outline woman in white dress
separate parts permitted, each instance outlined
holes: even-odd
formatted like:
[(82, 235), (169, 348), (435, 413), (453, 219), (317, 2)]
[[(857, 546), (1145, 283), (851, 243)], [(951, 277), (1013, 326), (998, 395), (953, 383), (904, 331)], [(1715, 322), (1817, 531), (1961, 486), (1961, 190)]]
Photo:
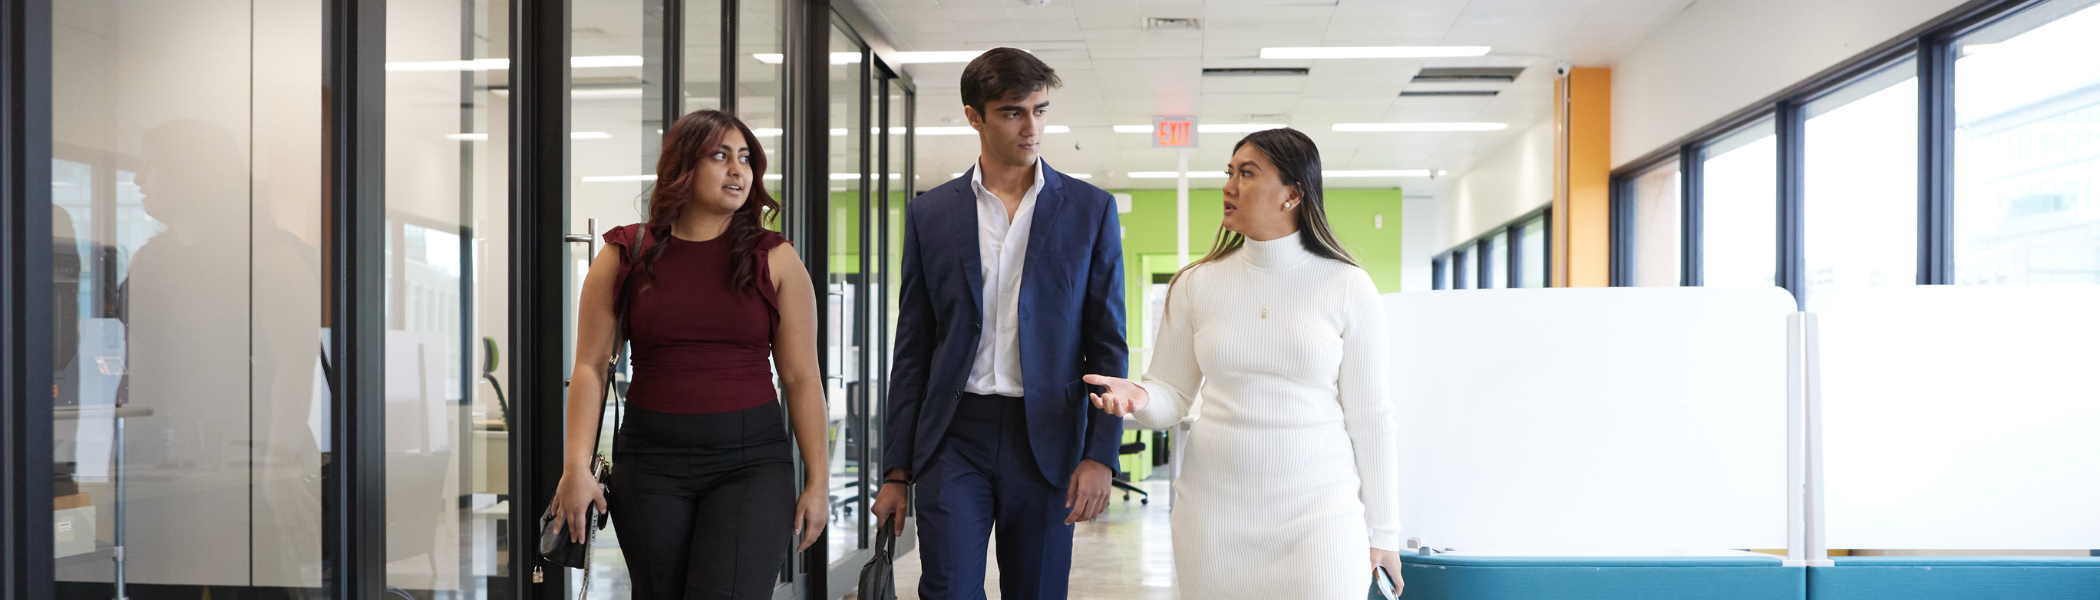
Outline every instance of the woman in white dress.
[(1171, 524), (1181, 598), (1211, 600), (1239, 598), (1329, 600), (1364, 598), (1379, 565), (1400, 582), (1396, 438), (1385, 376), (1386, 324), (1377, 290), (1369, 277), (1334, 237), (1325, 217), (1318, 150), (1306, 135), (1288, 128), (1256, 132), (1237, 143), (1228, 168), (1221, 228), (1210, 254), (1182, 269), (1173, 279), (1150, 364), (1141, 383), (1093, 374), (1085, 382), (1107, 388), (1091, 400), (1110, 414), (1131, 415), (1148, 427), (1164, 428), (1185, 419), (1199, 390), (1205, 402), (1190, 434)]

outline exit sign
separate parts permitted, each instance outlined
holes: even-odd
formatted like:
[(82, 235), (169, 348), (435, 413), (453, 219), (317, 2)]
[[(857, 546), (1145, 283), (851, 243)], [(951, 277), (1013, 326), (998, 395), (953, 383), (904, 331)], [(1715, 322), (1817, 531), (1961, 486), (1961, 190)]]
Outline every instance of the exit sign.
[(1161, 117), (1155, 119), (1153, 125), (1154, 147), (1193, 147), (1197, 146), (1196, 129), (1196, 123), (1193, 118), (1181, 117)]

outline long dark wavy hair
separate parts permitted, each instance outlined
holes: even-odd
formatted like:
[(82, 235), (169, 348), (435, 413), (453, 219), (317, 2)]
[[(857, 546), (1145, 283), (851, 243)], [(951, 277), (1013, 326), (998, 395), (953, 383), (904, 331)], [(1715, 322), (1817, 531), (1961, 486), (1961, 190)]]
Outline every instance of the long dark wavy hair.
[[(1264, 153), (1275, 166), (1281, 180), (1298, 191), (1302, 205), (1298, 209), (1296, 218), (1302, 246), (1312, 254), (1356, 266), (1362, 267), (1332, 233), (1324, 207), (1322, 164), (1317, 147), (1308, 136), (1293, 128), (1279, 128), (1255, 132), (1240, 140), (1233, 148), (1234, 153), (1250, 143)], [(1204, 257), (1185, 266), (1174, 275), (1174, 281), (1198, 266), (1220, 260), (1238, 251), (1244, 245), (1245, 237), (1220, 225), (1211, 249)]]
[(765, 154), (755, 135), (741, 120), (719, 110), (699, 110), (681, 117), (665, 133), (657, 169), (657, 181), (649, 196), (646, 229), (656, 242), (650, 245), (640, 259), (644, 275), (644, 289), (655, 280), (653, 265), (663, 252), (673, 226), (684, 210), (694, 202), (696, 172), (704, 157), (715, 150), (730, 134), (741, 134), (749, 145), (751, 173), (745, 203), (732, 215), (724, 234), (729, 242), (730, 288), (741, 293), (757, 290), (757, 265), (752, 256), (759, 241), (765, 233), (764, 221), (779, 218), (780, 204), (770, 196), (763, 182), (767, 163)]

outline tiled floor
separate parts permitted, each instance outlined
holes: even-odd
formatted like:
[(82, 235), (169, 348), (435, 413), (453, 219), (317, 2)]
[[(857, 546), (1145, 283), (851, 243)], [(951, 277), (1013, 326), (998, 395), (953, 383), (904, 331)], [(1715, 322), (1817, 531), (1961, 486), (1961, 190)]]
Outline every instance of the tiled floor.
[[(1177, 598), (1167, 504), (1168, 482), (1148, 481), (1137, 484), (1151, 493), (1152, 503), (1140, 503), (1138, 495), (1125, 502), (1119, 490), (1111, 495), (1108, 509), (1093, 521), (1076, 525), (1069, 587), (1071, 600), (1171, 600)], [(594, 579), (589, 600), (616, 600), (631, 597), (631, 587), (614, 530), (600, 536), (593, 555)], [(918, 600), (917, 586), (921, 573), (920, 554), (915, 550), (896, 558), (895, 571), (899, 600)], [(999, 599), (997, 561), (988, 554), (986, 584), (988, 598)], [(844, 600), (857, 600), (857, 596), (849, 593)]]
[[(1135, 495), (1127, 502), (1122, 500), (1120, 492), (1112, 495), (1108, 509), (1094, 521), (1076, 525), (1069, 597), (1073, 600), (1169, 600), (1177, 598), (1166, 498), (1167, 482), (1140, 482), (1140, 486), (1152, 493), (1153, 502), (1143, 505)], [(921, 572), (918, 552), (914, 551), (898, 557), (895, 568), (899, 600), (918, 600), (917, 585)], [(988, 556), (986, 589), (989, 598), (1000, 599), (996, 561)]]

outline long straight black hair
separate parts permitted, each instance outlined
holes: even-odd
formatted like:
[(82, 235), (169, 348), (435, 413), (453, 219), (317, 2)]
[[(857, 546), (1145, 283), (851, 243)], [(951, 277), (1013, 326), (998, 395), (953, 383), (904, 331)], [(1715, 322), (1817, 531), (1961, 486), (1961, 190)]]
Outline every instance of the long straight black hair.
[[(1278, 128), (1251, 133), (1234, 145), (1234, 154), (1242, 147), (1251, 144), (1266, 155), (1274, 165), (1281, 180), (1298, 191), (1301, 203), (1296, 218), (1302, 246), (1312, 254), (1356, 266), (1361, 266), (1334, 235), (1325, 212), (1321, 161), (1317, 147), (1308, 136), (1293, 128)], [(1226, 228), (1221, 224), (1216, 234), (1212, 248), (1204, 257), (1185, 266), (1174, 275), (1173, 282), (1198, 266), (1220, 260), (1238, 251), (1244, 245), (1245, 237)]]

